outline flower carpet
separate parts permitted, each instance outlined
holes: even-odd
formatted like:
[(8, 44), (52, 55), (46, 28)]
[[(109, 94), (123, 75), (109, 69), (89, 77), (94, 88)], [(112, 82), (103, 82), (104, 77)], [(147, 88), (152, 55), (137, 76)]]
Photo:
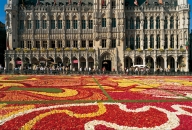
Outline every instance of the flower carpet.
[(75, 130), (117, 130), (115, 129), (124, 130), (163, 130), (167, 129), (180, 130), (192, 130), (192, 76), (108, 76), (104, 75), (100, 76), (72, 76), (26, 75), (0, 75), (0, 130), (14, 130), (18, 129), (25, 130), (32, 130), (36, 129), (41, 130), (62, 130), (66, 129)]

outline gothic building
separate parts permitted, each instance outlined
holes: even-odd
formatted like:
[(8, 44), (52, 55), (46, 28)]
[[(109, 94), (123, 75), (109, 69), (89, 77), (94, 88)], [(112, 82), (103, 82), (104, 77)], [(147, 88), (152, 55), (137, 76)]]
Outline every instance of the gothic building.
[(24, 65), (24, 63), (36, 64), (43, 63), (48, 64), (47, 60), (51, 60), (55, 64), (61, 64), (65, 65), (71, 63), (71, 68), (76, 68), (76, 70), (81, 67), (91, 68), (98, 67), (100, 68), (105, 67), (110, 71), (133, 66), (134, 65), (149, 65), (151, 69), (155, 71), (157, 68), (170, 69), (174, 71), (181, 69), (186, 72), (189, 71), (188, 59), (189, 54), (185, 47), (189, 36), (189, 15), (190, 7), (187, 0), (109, 0), (23, 0), (7, 0), (7, 4), (5, 5), (6, 17), (6, 25), (8, 41), (7, 49), (5, 53), (5, 58), (6, 68), (11, 69), (18, 65)]

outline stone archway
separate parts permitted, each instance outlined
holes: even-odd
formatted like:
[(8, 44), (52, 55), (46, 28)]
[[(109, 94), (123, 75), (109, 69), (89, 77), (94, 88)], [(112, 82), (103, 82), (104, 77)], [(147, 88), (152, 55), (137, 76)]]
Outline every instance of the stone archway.
[(154, 61), (152, 57), (150, 56), (148, 56), (148, 58), (147, 56), (145, 60), (147, 61), (145, 61), (146, 65), (150, 67), (152, 69), (154, 69), (155, 64), (154, 66)]
[(83, 57), (81, 57), (79, 61), (80, 65), (80, 68), (81, 66), (83, 71), (85, 67), (86, 69), (86, 59)]
[(37, 58), (33, 57), (31, 60), (31, 64), (34, 65), (38, 65), (39, 64), (39, 60), (38, 62)]
[(72, 60), (72, 70), (74, 67), (75, 71), (78, 71), (78, 59), (75, 57), (73, 57)]
[(39, 60), (39, 62), (41, 66), (45, 66), (46, 64), (46, 59), (44, 57), (40, 57)]
[(88, 67), (91, 67), (92, 70), (94, 67), (94, 59), (91, 57), (89, 57), (88, 60)]
[(175, 61), (173, 57), (171, 56), (169, 56), (167, 60), (167, 63), (168, 67), (167, 68), (171, 70), (169, 71), (175, 71)]
[(128, 55), (126, 58), (125, 56), (124, 63), (124, 67), (127, 68), (132, 68), (130, 67), (134, 65), (133, 64), (132, 60)]
[(11, 63), (9, 63), (8, 68), (8, 70), (13, 70), (13, 64)]
[(143, 59), (139, 56), (138, 55), (135, 59), (134, 65), (143, 65)]
[(22, 65), (22, 61), (21, 58), (17, 57), (15, 60), (15, 67), (17, 68), (21, 66)]
[(63, 60), (63, 63), (65, 67), (69, 67), (71, 63), (70, 64), (70, 59), (67, 57), (66, 56)]
[(112, 67), (112, 58), (110, 53), (109, 52), (105, 52), (101, 55), (100, 64), (101, 68), (105, 68), (106, 71), (111, 71)]
[(185, 65), (186, 67), (185, 60), (184, 56), (179, 56), (178, 59), (178, 64), (177, 62), (178, 66), (178, 67), (180, 71), (184, 71)]
[(57, 65), (62, 66), (63, 66), (62, 59), (59, 57), (57, 57), (55, 61), (57, 64)]
[(30, 61), (28, 57), (25, 57), (23, 63), (23, 67), (27, 69), (29, 67), (30, 63)]
[(159, 56), (158, 56), (156, 60), (157, 67), (160, 68), (164, 69), (165, 68), (164, 64), (164, 60), (163, 57)]

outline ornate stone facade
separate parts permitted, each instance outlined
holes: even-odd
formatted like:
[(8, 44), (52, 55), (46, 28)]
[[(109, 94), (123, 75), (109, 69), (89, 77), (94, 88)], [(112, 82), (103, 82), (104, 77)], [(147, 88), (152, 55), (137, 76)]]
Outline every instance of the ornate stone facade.
[[(79, 4), (78, 5), (78, 0), (73, 0), (73, 3), (69, 4), (67, 0), (57, 0), (57, 3), (52, 4), (52, 0), (45, 0), (37, 5), (33, 5), (26, 3), (19, 2), (18, 0), (7, 0), (7, 3), (5, 7), (6, 15), (6, 25), (9, 44), (9, 49), (6, 50), (5, 57), (6, 68), (13, 69), (18, 60), (26, 61), (32, 64), (37, 64), (42, 60), (51, 59), (53, 62), (66, 64), (67, 62), (71, 62), (73, 67), (77, 69), (81, 67), (94, 67), (98, 65), (99, 69), (105, 66), (107, 70), (109, 70), (130, 67), (136, 64), (151, 64), (151, 68), (155, 70), (160, 67), (164, 69), (169, 68), (176, 71), (179, 68), (187, 72), (188, 70), (188, 52), (184, 48), (189, 35), (189, 5), (186, 0), (167, 0), (162, 4), (149, 0), (147, 5), (144, 3), (138, 3), (141, 5), (133, 6), (134, 0), (127, 2), (123, 0), (105, 0), (102, 6), (102, 0), (86, 0)], [(72, 63), (75, 59), (78, 63)]]

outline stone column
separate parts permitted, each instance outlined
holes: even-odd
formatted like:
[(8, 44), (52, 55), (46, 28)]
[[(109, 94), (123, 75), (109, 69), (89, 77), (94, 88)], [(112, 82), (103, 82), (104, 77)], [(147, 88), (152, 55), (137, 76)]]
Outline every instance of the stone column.
[(58, 40), (55, 40), (55, 48), (58, 48)]
[(27, 48), (27, 42), (28, 41), (24, 40), (24, 48)]
[(177, 36), (178, 35), (174, 34), (174, 50), (177, 49)]
[(164, 57), (164, 69), (167, 69), (167, 57)]
[(89, 48), (89, 40), (86, 40), (86, 48)]
[(154, 72), (155, 72), (157, 68), (156, 63), (156, 56), (154, 59)]
[(189, 72), (189, 68), (188, 57), (188, 52), (186, 55), (186, 61), (185, 65), (186, 63), (186, 68), (185, 72)]
[(86, 67), (88, 71), (88, 57), (86, 57)]
[(47, 40), (47, 48), (50, 48), (50, 40)]
[(65, 48), (66, 46), (66, 41), (64, 40), (62, 40), (62, 47)]
[(43, 43), (41, 39), (40, 41), (40, 49), (44, 48), (43, 47)]
[(175, 72), (177, 72), (177, 65), (178, 61), (177, 63), (178, 59), (176, 56), (175, 61)]

